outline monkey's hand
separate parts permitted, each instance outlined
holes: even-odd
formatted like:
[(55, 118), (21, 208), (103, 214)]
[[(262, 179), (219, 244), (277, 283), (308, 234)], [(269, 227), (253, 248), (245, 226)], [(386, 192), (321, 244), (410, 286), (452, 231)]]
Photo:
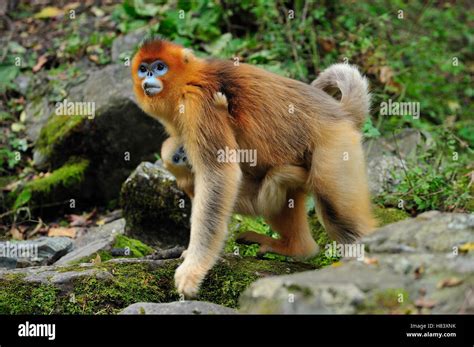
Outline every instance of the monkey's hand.
[(218, 92), (214, 94), (214, 105), (217, 107), (222, 109), (226, 111), (228, 110), (228, 101), (225, 95), (226, 94), (220, 93), (222, 92)]

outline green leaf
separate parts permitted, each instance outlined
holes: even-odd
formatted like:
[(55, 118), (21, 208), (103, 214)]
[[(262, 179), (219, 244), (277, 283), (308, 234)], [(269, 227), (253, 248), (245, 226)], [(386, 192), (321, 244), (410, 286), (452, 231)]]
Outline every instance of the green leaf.
[(363, 125), (362, 130), (363, 133), (366, 138), (376, 138), (380, 136), (381, 135), (378, 129), (373, 126), (372, 122), (370, 117), (368, 117)]
[(17, 66), (11, 65), (0, 65), (0, 93), (4, 92), (7, 88), (11, 88), (14, 89), (15, 85), (11, 82), (15, 79), (19, 72), (19, 68)]
[(15, 201), (13, 208), (15, 210), (25, 205), (30, 201), (31, 197), (31, 191), (28, 189), (24, 189), (18, 196)]

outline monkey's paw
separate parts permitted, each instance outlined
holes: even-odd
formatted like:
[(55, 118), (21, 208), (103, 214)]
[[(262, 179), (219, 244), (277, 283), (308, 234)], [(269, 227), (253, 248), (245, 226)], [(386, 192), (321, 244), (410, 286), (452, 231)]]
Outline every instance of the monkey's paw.
[(190, 263), (185, 260), (177, 269), (174, 276), (175, 280), (175, 285), (179, 293), (184, 295), (187, 298), (192, 298), (196, 296), (199, 290), (200, 285), (206, 274), (206, 272), (202, 272), (202, 268), (198, 266), (194, 265), (190, 265)]
[(218, 92), (214, 94), (214, 102), (215, 106), (224, 108), (226, 111), (228, 108), (228, 102), (226, 97), (225, 94), (221, 93), (222, 92)]

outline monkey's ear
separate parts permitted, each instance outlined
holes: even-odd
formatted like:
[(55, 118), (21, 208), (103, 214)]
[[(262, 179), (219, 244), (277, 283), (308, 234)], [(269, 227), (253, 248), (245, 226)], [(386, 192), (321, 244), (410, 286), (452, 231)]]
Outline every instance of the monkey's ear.
[(186, 64), (195, 59), (195, 57), (192, 49), (186, 48), (184, 48), (183, 51), (183, 59)]

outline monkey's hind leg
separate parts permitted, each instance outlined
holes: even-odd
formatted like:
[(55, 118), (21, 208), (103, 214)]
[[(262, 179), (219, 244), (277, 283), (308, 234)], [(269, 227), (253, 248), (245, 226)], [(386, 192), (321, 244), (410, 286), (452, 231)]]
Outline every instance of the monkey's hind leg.
[(316, 210), (319, 219), (332, 239), (342, 243), (353, 243), (362, 236), (373, 231), (376, 226), (376, 222), (372, 215), (370, 197), (367, 181), (364, 156), (361, 143), (361, 135), (350, 123), (341, 122), (331, 125), (327, 132), (332, 135), (321, 140), (313, 156), (311, 173), (309, 184), (315, 196), (316, 204)]
[(306, 194), (302, 190), (287, 194), (289, 198), (294, 200), (294, 206), (286, 204), (280, 212), (269, 218), (267, 220), (272, 229), (280, 235), (280, 239), (275, 239), (271, 237), (252, 232), (246, 232), (239, 235), (236, 242), (245, 244), (256, 243), (260, 244), (260, 248), (259, 253), (264, 253), (271, 252), (293, 257), (298, 258), (307, 258), (316, 255), (319, 249), (311, 234), (307, 218), (305, 203)]

